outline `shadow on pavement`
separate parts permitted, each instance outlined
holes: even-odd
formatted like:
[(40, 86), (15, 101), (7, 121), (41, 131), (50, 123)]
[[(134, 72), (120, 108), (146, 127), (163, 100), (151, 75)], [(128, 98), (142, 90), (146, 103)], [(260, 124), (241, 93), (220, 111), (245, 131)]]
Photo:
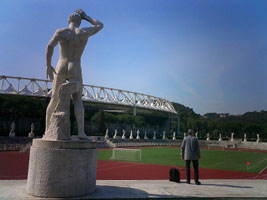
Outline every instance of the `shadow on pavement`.
[[(236, 188), (240, 188), (243, 189), (241, 188), (245, 189), (254, 188), (250, 186), (242, 186), (234, 185), (220, 184), (209, 184), (201, 183), (203, 184), (199, 185), (200, 187), (203, 186), (211, 186), (226, 187)], [(182, 183), (186, 184), (186, 182), (184, 181), (179, 182)], [(192, 185), (196, 185), (193, 183), (189, 184)]]
[(123, 187), (115, 186), (107, 186), (97, 185), (96, 188), (96, 192), (92, 194), (81, 198), (81, 199), (96, 198), (104, 199), (109, 198), (107, 199), (130, 198), (136, 198), (140, 199), (147, 198), (171, 198), (176, 198), (179, 196), (171, 195), (167, 195), (154, 194), (150, 194), (144, 191), (139, 189)]
[(204, 186), (211, 186), (226, 187), (236, 188), (240, 188), (247, 189), (252, 188), (254, 187), (248, 186), (241, 186), (233, 185), (219, 184), (201, 184)]

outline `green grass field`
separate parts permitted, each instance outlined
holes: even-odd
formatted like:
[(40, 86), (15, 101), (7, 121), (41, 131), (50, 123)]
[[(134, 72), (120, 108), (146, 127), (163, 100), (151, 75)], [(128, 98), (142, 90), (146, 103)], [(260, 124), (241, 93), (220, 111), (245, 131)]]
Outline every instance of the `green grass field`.
[[(267, 166), (267, 153), (261, 152), (253, 152), (237, 151), (219, 150), (215, 150), (201, 149), (201, 158), (199, 163), (201, 168), (218, 169), (234, 171), (258, 173)], [(180, 149), (176, 148), (146, 148), (142, 150), (142, 156), (141, 161), (135, 161), (141, 163), (162, 165), (177, 166), (184, 166), (185, 162), (181, 158), (180, 153)], [(112, 150), (98, 150), (98, 160), (109, 160), (112, 155)], [(250, 164), (247, 168), (247, 160)], [(127, 154), (127, 151), (124, 153)]]

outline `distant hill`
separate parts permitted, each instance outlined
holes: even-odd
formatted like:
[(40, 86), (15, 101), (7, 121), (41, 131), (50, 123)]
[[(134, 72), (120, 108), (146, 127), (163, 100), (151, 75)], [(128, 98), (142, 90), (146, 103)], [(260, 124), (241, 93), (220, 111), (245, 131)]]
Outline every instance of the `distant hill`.
[(223, 121), (241, 122), (254, 123), (267, 123), (267, 111), (262, 111), (258, 112), (254, 111), (255, 112), (248, 112), (241, 115), (230, 115), (227, 113), (208, 113), (203, 116), (205, 118), (210, 120)]
[(186, 117), (192, 117), (198, 119), (196, 118), (201, 118), (201, 115), (195, 113), (192, 108), (184, 106), (184, 105), (177, 103), (174, 102), (172, 103), (177, 112), (180, 114), (180, 118), (181, 116)]
[(242, 138), (244, 133), (247, 133), (247, 136), (253, 140), (256, 138), (256, 134), (260, 134), (260, 138), (267, 142), (267, 111), (253, 112), (247, 112), (241, 115), (231, 115), (228, 113), (208, 113), (203, 116), (195, 113), (192, 108), (190, 108), (178, 103), (173, 103), (174, 108), (178, 111), (180, 120), (180, 132), (186, 132), (190, 128), (194, 130), (195, 132), (198, 131), (200, 136), (204, 140), (208, 131), (214, 139), (218, 138), (218, 134), (222, 133), (224, 137), (228, 137), (230, 133), (234, 132), (236, 137)]
[(255, 111), (251, 112), (247, 112), (241, 115), (231, 115), (228, 113), (207, 113), (202, 116), (201, 115), (194, 112), (192, 108), (184, 106), (184, 105), (177, 103), (172, 103), (174, 107), (178, 112), (181, 116), (186, 117), (191, 117), (197, 119), (203, 119), (217, 121), (226, 121), (239, 122), (258, 123), (267, 123), (267, 111), (262, 110), (262, 111), (259, 112)]

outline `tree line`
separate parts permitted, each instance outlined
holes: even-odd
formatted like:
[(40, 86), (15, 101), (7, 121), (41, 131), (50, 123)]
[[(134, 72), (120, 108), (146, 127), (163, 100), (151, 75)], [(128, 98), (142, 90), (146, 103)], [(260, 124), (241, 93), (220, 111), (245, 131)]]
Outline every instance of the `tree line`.
[(231, 132), (235, 133), (234, 137), (241, 139), (244, 137), (244, 133), (246, 133), (248, 140), (253, 140), (253, 141), (257, 138), (256, 134), (260, 134), (260, 138), (264, 141), (267, 141), (267, 111), (253, 112), (248, 112), (241, 115), (231, 115), (227, 113), (208, 113), (202, 116), (194, 112), (193, 109), (189, 108), (177, 103), (173, 103), (174, 107), (179, 111), (180, 125), (180, 132), (186, 132), (190, 128), (199, 133), (197, 134), (201, 139), (205, 139), (207, 133), (211, 133), (210, 134), (211, 139), (218, 139), (221, 132), (223, 138), (227, 139), (230, 138)]
[[(229, 138), (231, 133), (235, 132), (235, 138), (243, 138), (244, 133), (246, 133), (248, 140), (256, 140), (256, 134), (260, 134), (260, 138), (264, 141), (267, 141), (267, 111), (253, 112), (248, 112), (242, 115), (232, 115), (225, 113), (208, 113), (202, 116), (194, 112), (193, 109), (177, 103), (173, 103), (173, 105), (178, 112), (180, 135), (176, 135), (182, 139), (184, 132), (191, 128), (195, 131), (198, 131), (200, 139), (205, 139), (208, 132), (210, 135), (211, 139), (218, 139), (220, 132), (225, 139)], [(30, 130), (30, 125), (33, 121), (35, 125), (35, 133), (40, 136), (44, 133), (45, 125), (45, 118), (46, 108), (50, 99), (46, 98), (11, 95), (0, 95), (0, 136), (7, 136), (10, 130), (10, 126), (13, 121), (15, 121), (17, 134), (21, 136), (26, 136)], [(95, 125), (99, 134), (104, 135), (106, 128), (118, 123), (123, 129), (126, 125), (136, 129), (140, 128), (155, 127), (163, 127), (166, 122), (166, 118), (162, 117), (133, 115), (124, 113), (110, 113), (97, 110), (92, 110), (85, 105), (85, 122), (89, 122)], [(70, 121), (71, 121), (72, 132), (75, 132), (75, 119), (72, 104)], [(166, 132), (168, 137), (172, 137), (172, 133)]]

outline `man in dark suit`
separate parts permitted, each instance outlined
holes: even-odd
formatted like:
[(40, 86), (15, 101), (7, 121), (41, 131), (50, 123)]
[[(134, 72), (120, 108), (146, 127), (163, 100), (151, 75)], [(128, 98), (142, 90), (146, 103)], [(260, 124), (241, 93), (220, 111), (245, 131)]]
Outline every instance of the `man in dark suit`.
[(184, 139), (181, 146), (181, 155), (182, 159), (186, 161), (186, 169), (187, 183), (190, 184), (191, 177), (190, 176), (190, 164), (192, 160), (194, 171), (194, 178), (196, 185), (200, 185), (199, 176), (198, 165), (199, 165), (198, 161), (200, 158), (200, 150), (198, 140), (194, 135), (193, 137), (193, 133), (192, 129), (189, 129), (188, 132), (188, 136), (184, 138)]

